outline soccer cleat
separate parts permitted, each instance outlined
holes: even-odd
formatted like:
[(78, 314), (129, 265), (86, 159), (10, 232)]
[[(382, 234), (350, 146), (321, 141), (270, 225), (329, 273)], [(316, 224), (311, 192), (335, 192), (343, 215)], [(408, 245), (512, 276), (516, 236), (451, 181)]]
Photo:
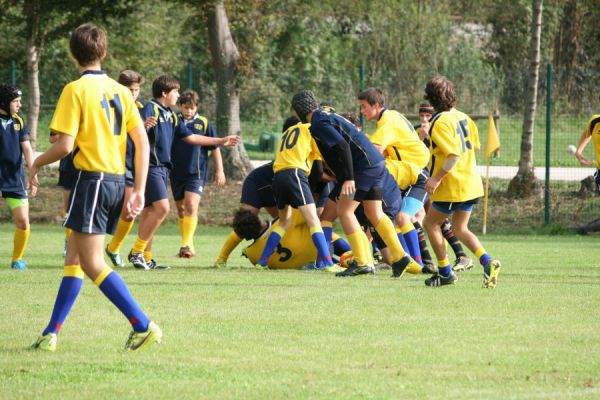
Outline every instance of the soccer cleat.
[(226, 267), (227, 264), (225, 260), (219, 259), (218, 259), (214, 262), (213, 266), (216, 268), (222, 268)]
[(424, 266), (423, 264), (422, 271), (421, 269), (422, 274), (434, 274), (437, 272), (437, 268), (432, 264), (425, 264)]
[(105, 254), (107, 255), (114, 267), (125, 267), (125, 265), (119, 253), (113, 253), (109, 251), (108, 246), (106, 246), (105, 249)]
[(336, 273), (335, 276), (344, 277), (350, 276), (354, 276), (368, 274), (374, 274), (374, 270), (373, 266), (369, 265), (359, 266), (354, 260), (347, 269)]
[(178, 257), (183, 258), (190, 258), (194, 256), (194, 254), (191, 250), (189, 246), (180, 247)]
[(135, 268), (138, 269), (148, 270), (150, 269), (146, 262), (144, 258), (143, 253), (134, 253), (130, 252), (128, 256), (128, 261), (132, 263)]
[(57, 342), (57, 335), (53, 333), (49, 333), (43, 336), (39, 336), (35, 343), (32, 346), (32, 348), (38, 350), (42, 350), (54, 352), (56, 350)]
[(341, 272), (345, 270), (346, 269), (342, 267), (339, 265), (335, 264), (331, 266), (327, 266), (322, 269), (322, 271), (330, 273), (336, 273)]
[(379, 249), (373, 252), (373, 258), (376, 263), (380, 263), (384, 261), (383, 256), (380, 250)]
[(437, 272), (429, 278), (425, 280), (425, 286), (436, 287), (454, 284), (459, 279), (453, 271), (450, 271), (450, 273), (447, 277), (443, 276)]
[(19, 260), (11, 262), (11, 268), (17, 270), (27, 270), (26, 264), (25, 263), (23, 259), (19, 259)]
[(163, 336), (161, 329), (155, 323), (151, 321), (148, 326), (148, 329), (144, 332), (140, 332), (132, 331), (125, 345), (125, 351), (136, 351), (143, 350), (150, 345), (155, 343), (160, 344)]
[(170, 266), (162, 265), (158, 264), (154, 259), (150, 259), (152, 260), (146, 262), (147, 265), (150, 270), (167, 270), (171, 268)]
[(408, 270), (416, 270), (421, 271), (421, 266), (409, 256), (406, 255), (397, 261), (392, 264), (392, 278), (399, 278)]
[(461, 256), (456, 259), (454, 264), (452, 268), (454, 272), (461, 272), (472, 269), (474, 265), (474, 264), (471, 258), (470, 258), (466, 256)]
[(267, 270), (269, 269), (269, 265), (263, 266), (259, 264), (255, 264), (255, 268), (259, 270)]
[(307, 264), (300, 267), (300, 270), (306, 270), (304, 271), (312, 270), (316, 270), (318, 269), (316, 263), (317, 262), (313, 260)]
[(501, 267), (500, 261), (496, 260), (492, 260), (490, 263), (490, 272), (489, 277), (484, 270), (483, 288), (488, 288), (492, 289), (496, 287), (498, 277)]

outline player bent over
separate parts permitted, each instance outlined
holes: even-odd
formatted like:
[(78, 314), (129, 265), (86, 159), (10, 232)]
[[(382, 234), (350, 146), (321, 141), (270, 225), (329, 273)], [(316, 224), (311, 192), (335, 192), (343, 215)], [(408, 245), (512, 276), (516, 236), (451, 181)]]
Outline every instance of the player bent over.
[(124, 194), (125, 150), (127, 133), (131, 137), (137, 150), (135, 157), (135, 185), (126, 207), (132, 215), (138, 214), (143, 208), (149, 148), (141, 118), (128, 89), (111, 79), (101, 69), (101, 62), (107, 54), (106, 32), (91, 24), (82, 24), (72, 33), (70, 41), (71, 54), (78, 61), (81, 77), (65, 86), (58, 101), (50, 127), (51, 131), (58, 135), (58, 139), (50, 149), (36, 159), (31, 170), (30, 181), (34, 195), (39, 185), (37, 174), (40, 168), (64, 157), (76, 148), (73, 163), (78, 170), (78, 180), (72, 192), (65, 226), (72, 229), (65, 260), (64, 274), (49, 323), (32, 347), (55, 352), (59, 332), (80, 291), (85, 273), (124, 315), (132, 326), (132, 331), (125, 345), (125, 350), (136, 351), (161, 341), (162, 333), (159, 327), (149, 319), (136, 302), (122, 278), (105, 263), (103, 255), (104, 234), (114, 232), (122, 206)]
[(425, 89), (426, 97), (437, 112), (431, 123), (430, 133), (432, 160), (430, 165), (431, 176), (426, 184), (426, 188), (431, 197), (432, 204), (424, 220), (424, 225), (437, 259), (439, 272), (425, 281), (425, 285), (434, 287), (456, 283), (457, 278), (448, 260), (444, 238), (439, 226), (450, 216), (455, 236), (472, 251), (479, 259), (484, 271), (483, 288), (495, 288), (501, 265), (486, 252), (479, 240), (467, 227), (474, 206), (483, 194), (482, 181), (476, 167), (475, 151), (479, 149), (479, 139), (476, 125), (468, 116), (456, 109), (456, 93), (453, 85), (446, 77), (436, 76), (429, 80)]
[(23, 258), (30, 234), (28, 198), (24, 183), (22, 162), (24, 157), (29, 169), (33, 164), (33, 152), (30, 142), (29, 133), (22, 117), (18, 113), (21, 107), (21, 91), (16, 87), (9, 85), (1, 85), (0, 90), (0, 190), (10, 209), (15, 223), (11, 268), (17, 270), (26, 270), (27, 268)]

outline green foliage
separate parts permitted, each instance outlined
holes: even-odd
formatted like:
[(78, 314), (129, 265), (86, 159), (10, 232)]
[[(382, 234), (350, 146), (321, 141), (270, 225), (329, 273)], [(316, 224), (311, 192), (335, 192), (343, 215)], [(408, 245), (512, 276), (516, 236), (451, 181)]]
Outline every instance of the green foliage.
[[(154, 243), (155, 254), (160, 254), (160, 261), (176, 266), (171, 271), (141, 272), (128, 267), (118, 270), (141, 306), (164, 330), (164, 343), (137, 355), (121, 352), (130, 325), (89, 279), (61, 331), (57, 352), (49, 354), (28, 349), (49, 318), (62, 272), (62, 228), (35, 225), (30, 238), (36, 247), (27, 253), (30, 271), (24, 273), (0, 269), (1, 329), (0, 334), (0, 392), (5, 399), (53, 399), (76, 398), (278, 399), (387, 398), (417, 399), (596, 398), (598, 393), (600, 361), (597, 316), (600, 298), (597, 294), (600, 271), (595, 261), (600, 257), (597, 238), (568, 236), (483, 236), (484, 246), (504, 263), (497, 290), (482, 290), (480, 267), (463, 274), (455, 287), (432, 289), (423, 286), (424, 277), (408, 275), (399, 280), (390, 279), (387, 271), (370, 277), (342, 279), (316, 272), (253, 270), (237, 249), (226, 269), (208, 268), (228, 232), (221, 228), (201, 229), (197, 239), (198, 257), (186, 261), (173, 256), (179, 244), (176, 224), (162, 227)], [(0, 252), (0, 258), (8, 262), (9, 250), (5, 245)], [(0, 230), (4, 235), (13, 228), (2, 224)]]

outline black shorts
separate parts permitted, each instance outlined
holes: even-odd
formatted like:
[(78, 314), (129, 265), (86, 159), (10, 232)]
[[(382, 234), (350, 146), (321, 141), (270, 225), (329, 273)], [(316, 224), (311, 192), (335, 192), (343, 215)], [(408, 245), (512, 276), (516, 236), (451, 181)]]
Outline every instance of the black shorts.
[(305, 172), (299, 169), (286, 169), (275, 174), (273, 180), (273, 191), (278, 209), (283, 209), (285, 206), (290, 205), (294, 208), (305, 205), (314, 203), (307, 176)]
[(335, 182), (323, 182), (320, 184), (315, 188), (319, 194), (317, 199), (315, 199), (315, 203), (317, 208), (324, 207), (325, 203), (327, 200), (330, 194), (335, 186)]
[(428, 195), (426, 190), (425, 185), (430, 176), (430, 175), (427, 169), (425, 169), (420, 172), (416, 183), (408, 187), (406, 190), (402, 191), (402, 197), (410, 197), (414, 198), (423, 203), (425, 203)]
[(145, 207), (147, 207), (153, 203), (164, 199), (168, 199), (168, 191), (167, 187), (168, 183), (168, 170), (166, 167), (159, 166), (155, 167), (150, 167), (148, 173), (145, 191)]
[(265, 207), (274, 207), (276, 204), (272, 187), (272, 179), (268, 183), (256, 180), (252, 173), (243, 181), (242, 192), (240, 202), (242, 204), (247, 204), (258, 209)]
[(205, 182), (201, 179), (198, 179), (196, 175), (195, 175), (187, 179), (179, 179), (172, 176), (170, 177), (172, 191), (174, 200), (177, 201), (183, 200), (185, 196), (185, 192), (190, 192), (195, 193), (202, 197), (203, 194), (204, 186)]
[(133, 187), (134, 185), (134, 172), (131, 170), (126, 168), (125, 175), (125, 185), (128, 187)]
[(69, 206), (64, 226), (78, 232), (92, 234), (114, 234), (119, 218), (123, 204), (124, 196), (124, 176), (104, 173), (80, 171), (75, 185), (70, 195)]
[(78, 173), (76, 172), (66, 172), (60, 171), (59, 174), (58, 186), (68, 191), (74, 190), (73, 189), (77, 181)]

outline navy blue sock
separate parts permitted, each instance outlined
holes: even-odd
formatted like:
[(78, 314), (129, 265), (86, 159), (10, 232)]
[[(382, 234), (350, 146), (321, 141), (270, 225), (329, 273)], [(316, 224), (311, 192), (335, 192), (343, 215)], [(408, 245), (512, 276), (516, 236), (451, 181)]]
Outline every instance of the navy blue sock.
[(127, 286), (120, 276), (115, 271), (111, 271), (98, 286), (105, 295), (126, 317), (136, 332), (143, 332), (147, 330), (150, 321), (138, 305), (129, 290)]
[(77, 298), (83, 284), (83, 277), (64, 276), (61, 282), (55, 302), (50, 321), (48, 325), (43, 332), (42, 335), (50, 333), (58, 334), (73, 305)]

